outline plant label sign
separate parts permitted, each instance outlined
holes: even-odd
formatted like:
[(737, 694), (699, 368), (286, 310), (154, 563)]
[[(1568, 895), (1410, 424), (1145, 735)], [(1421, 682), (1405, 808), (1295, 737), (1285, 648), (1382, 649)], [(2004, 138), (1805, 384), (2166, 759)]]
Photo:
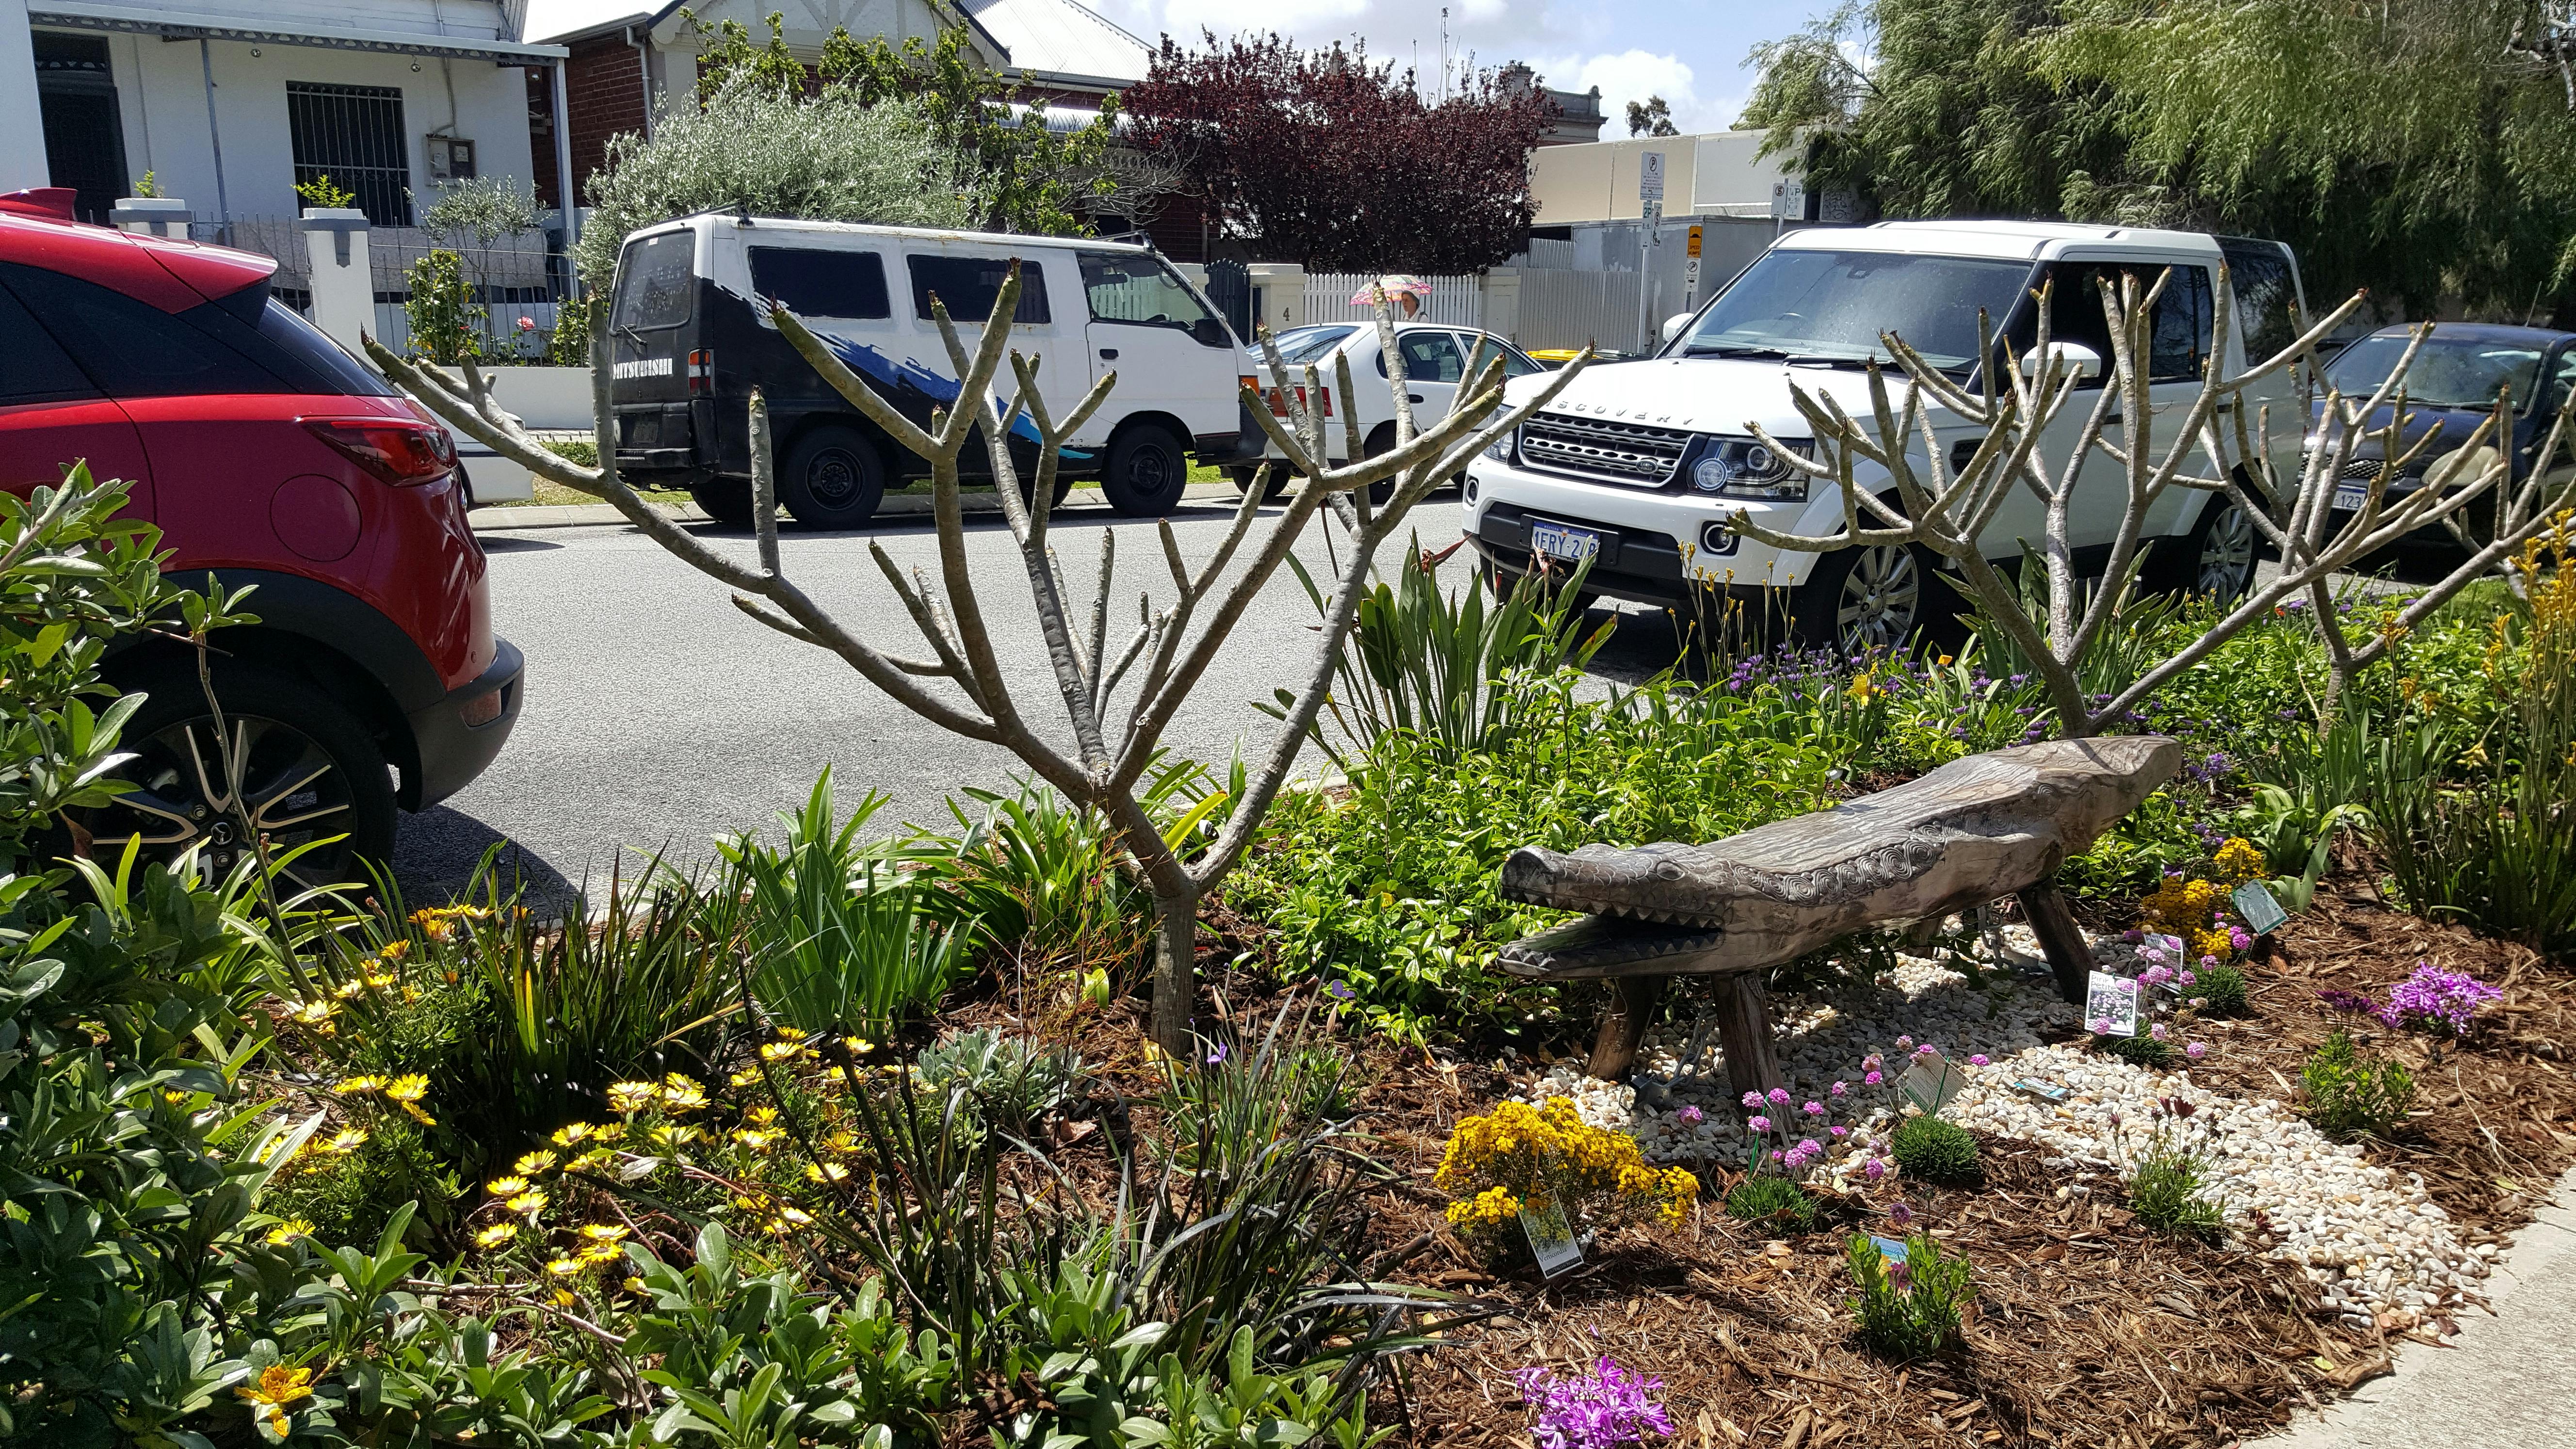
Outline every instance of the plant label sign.
[(1938, 1116), (1940, 1112), (1965, 1084), (1964, 1075), (1956, 1071), (1938, 1051), (1917, 1053), (1900, 1078), (1900, 1084), (1909, 1100), (1927, 1116)]
[(1560, 1207), (1552, 1204), (1538, 1213), (1524, 1207), (1519, 1214), (1535, 1260), (1546, 1278), (1552, 1279), (1582, 1263), (1582, 1252)]
[(2089, 974), (2085, 1019), (2088, 1028), (2102, 1035), (2133, 1037), (2137, 1032), (2139, 1013), (2139, 985), (2136, 980), (2097, 970)]
[(2179, 970), (2188, 963), (2187, 945), (2179, 935), (2151, 934), (2143, 935), (2139, 949), (2140, 959), (2149, 965), (2161, 965)]
[(1890, 1265), (1905, 1265), (1908, 1261), (1910, 1248), (1906, 1242), (1880, 1236), (1872, 1235), (1870, 1241), (1880, 1254), (1884, 1262)]
[(2067, 1100), (2071, 1094), (2069, 1089), (2063, 1086), (2025, 1078), (2017, 1079), (2010, 1084), (2012, 1089), (2024, 1095), (2053, 1103), (2061, 1103)]
[(2274, 897), (2265, 882), (2250, 881), (2234, 889), (2230, 898), (2252, 933), (2258, 937), (2267, 934), (2287, 921), (2287, 913)]

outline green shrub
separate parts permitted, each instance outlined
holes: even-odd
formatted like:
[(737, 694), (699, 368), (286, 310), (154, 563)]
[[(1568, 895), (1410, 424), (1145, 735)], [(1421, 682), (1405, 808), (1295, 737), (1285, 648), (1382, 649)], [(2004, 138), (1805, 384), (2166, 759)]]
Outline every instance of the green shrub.
[(1008, 1037), (991, 1028), (954, 1034), (919, 1053), (914, 1064), (923, 1088), (936, 1094), (955, 1084), (971, 1097), (984, 1119), (1010, 1135), (1026, 1135), (1030, 1125), (1070, 1099), (1081, 1073), (1082, 1059), (1073, 1052), (1043, 1049), (1025, 1038)]
[(1862, 1340), (1874, 1351), (1900, 1361), (1913, 1361), (1938, 1352), (1958, 1338), (1961, 1308), (1974, 1294), (1972, 1271), (1966, 1257), (1945, 1257), (1928, 1230), (1909, 1235), (1905, 1262), (1891, 1267), (1871, 1237), (1856, 1233), (1849, 1241), (1846, 1257), (1861, 1294), (1846, 1302), (1858, 1318)]
[(2366, 1135), (2384, 1137), (2405, 1118), (2412, 1105), (2416, 1085), (2410, 1071), (2394, 1058), (2364, 1058), (2348, 1032), (2337, 1031), (2309, 1057), (2300, 1077), (2306, 1098), (2305, 1117), (2330, 1137), (2342, 1142)]
[[(599, 304), (599, 293), (576, 288), (558, 300), (556, 323), (549, 337), (546, 361), (551, 365), (586, 369), (592, 365), (590, 330), (594, 308)], [(564, 454), (587, 466), (597, 466), (595, 445), (587, 459)]]
[(595, 439), (547, 439), (540, 442), (541, 447), (569, 461), (585, 467), (595, 467), (597, 463), (597, 451)]
[(2214, 1017), (2239, 1017), (2248, 1014), (2250, 1008), (2247, 981), (2243, 971), (2235, 965), (2221, 964), (2198, 968), (2191, 993), (2206, 1002), (2200, 1009), (2203, 1014)]
[(1974, 1180), (1979, 1170), (1977, 1140), (1965, 1130), (1933, 1116), (1917, 1116), (1904, 1121), (1892, 1138), (1892, 1153), (1902, 1170), (1909, 1176), (1933, 1183), (1956, 1183)]
[(1802, 1187), (1786, 1178), (1765, 1173), (1746, 1177), (1729, 1190), (1724, 1201), (1725, 1210), (1731, 1216), (1740, 1220), (1777, 1222), (1802, 1233), (1813, 1228), (1814, 1203)]
[(463, 269), (462, 257), (451, 249), (439, 248), (422, 255), (405, 275), (409, 294), (405, 306), (409, 335), (408, 349), (413, 356), (447, 367), (482, 358), (485, 351), (484, 312)]
[(2141, 1156), (2130, 1181), (2130, 1207), (2142, 1223), (2154, 1230), (2218, 1241), (2225, 1233), (2220, 1207), (2203, 1193), (2208, 1164), (2197, 1154), (2160, 1142)]

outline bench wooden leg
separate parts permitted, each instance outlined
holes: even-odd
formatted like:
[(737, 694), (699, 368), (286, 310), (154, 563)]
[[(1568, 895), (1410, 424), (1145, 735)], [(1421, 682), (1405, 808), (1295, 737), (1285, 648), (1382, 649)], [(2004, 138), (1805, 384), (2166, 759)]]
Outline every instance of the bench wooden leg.
[(2016, 896), (2053, 972), (2064, 999), (2079, 1006), (2085, 1003), (2090, 973), (2094, 966), (2093, 955), (2077, 925), (2063, 893), (2051, 882), (2042, 882), (2018, 892)]
[(1607, 1081), (1625, 1081), (1630, 1074), (1646, 1027), (1652, 1021), (1669, 978), (1664, 975), (1635, 975), (1612, 978), (1613, 1000), (1601, 1015), (1588, 1069), (1592, 1076)]
[(1745, 1092), (1765, 1092), (1785, 1085), (1764, 1000), (1763, 972), (1747, 971), (1726, 976), (1718, 987), (1717, 1028), (1725, 1054), (1731, 1090), (1740, 1098)]

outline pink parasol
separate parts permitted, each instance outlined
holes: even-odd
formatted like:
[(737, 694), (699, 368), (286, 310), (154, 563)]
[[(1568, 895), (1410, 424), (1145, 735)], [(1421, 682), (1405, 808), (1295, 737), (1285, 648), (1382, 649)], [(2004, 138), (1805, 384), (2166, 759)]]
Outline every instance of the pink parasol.
[(1390, 298), (1396, 293), (1410, 293), (1419, 297), (1428, 297), (1433, 289), (1429, 283), (1411, 274), (1389, 274), (1359, 288), (1350, 299), (1351, 305), (1360, 306), (1374, 305), (1382, 293)]

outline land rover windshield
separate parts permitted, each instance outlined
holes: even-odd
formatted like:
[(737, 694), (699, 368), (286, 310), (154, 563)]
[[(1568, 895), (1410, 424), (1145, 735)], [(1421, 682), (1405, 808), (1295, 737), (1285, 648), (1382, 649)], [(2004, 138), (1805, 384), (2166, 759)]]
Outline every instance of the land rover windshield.
[(1982, 308), (2000, 331), (2015, 305), (2032, 270), (2030, 262), (1859, 251), (1774, 249), (1753, 263), (1702, 315), (1669, 356), (1730, 357), (1844, 364), (1889, 359), (1880, 334), (1894, 332), (1938, 369), (1971, 367), (1977, 354), (1978, 314)]

